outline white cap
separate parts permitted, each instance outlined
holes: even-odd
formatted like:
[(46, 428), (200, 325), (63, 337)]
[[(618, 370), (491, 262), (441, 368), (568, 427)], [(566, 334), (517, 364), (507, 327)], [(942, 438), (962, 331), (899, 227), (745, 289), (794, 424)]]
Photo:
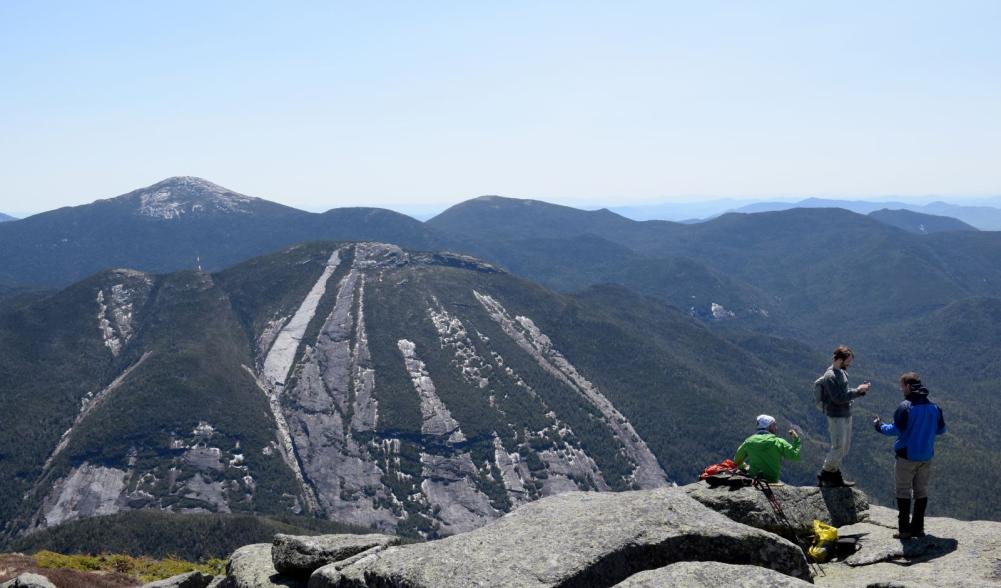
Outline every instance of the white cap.
[(770, 428), (772, 424), (776, 422), (775, 418), (769, 415), (764, 414), (757, 416), (757, 429), (766, 429)]

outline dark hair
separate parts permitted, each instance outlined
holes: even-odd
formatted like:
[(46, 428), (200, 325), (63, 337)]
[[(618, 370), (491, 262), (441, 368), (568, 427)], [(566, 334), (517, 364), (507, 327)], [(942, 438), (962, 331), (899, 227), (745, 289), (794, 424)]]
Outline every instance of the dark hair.
[(917, 373), (913, 372), (908, 372), (901, 375), (899, 379), (901, 384), (913, 388), (921, 386), (921, 381), (920, 377)]
[(848, 347), (844, 345), (840, 345), (833, 351), (833, 360), (845, 360), (849, 358), (854, 356), (853, 351)]

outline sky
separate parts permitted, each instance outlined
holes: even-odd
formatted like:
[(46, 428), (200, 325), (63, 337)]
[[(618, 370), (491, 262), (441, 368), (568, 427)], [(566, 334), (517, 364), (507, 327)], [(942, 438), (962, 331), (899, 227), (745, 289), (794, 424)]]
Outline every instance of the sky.
[(435, 209), (483, 194), (533, 198), (584, 207), (738, 198), (851, 197), (959, 198), (1001, 194), (1001, 2), (587, 2), (234, 2), (37, 2), (0, 1), (0, 211), (19, 215), (116, 196), (174, 175), (197, 175), (237, 191), (313, 211), (364, 204), (412, 212)]

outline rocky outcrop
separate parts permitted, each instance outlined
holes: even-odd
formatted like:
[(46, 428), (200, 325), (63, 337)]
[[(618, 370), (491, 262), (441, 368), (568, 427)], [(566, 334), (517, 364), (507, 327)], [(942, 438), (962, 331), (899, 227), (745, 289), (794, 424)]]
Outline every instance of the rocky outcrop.
[(264, 543), (245, 546), (235, 551), (231, 556), (227, 566), (226, 580), (219, 585), (225, 588), (271, 588), (275, 587), (298, 588), (305, 588), (306, 583), (294, 578), (279, 575), (273, 564), (272, 555), (272, 544)]
[(391, 548), (363, 558), (337, 572), (311, 579), (310, 586), (359, 587), (373, 585), (408, 587), (487, 586), (610, 586), (638, 572), (680, 561), (707, 560), (763, 566), (798, 578), (810, 578), (808, 563), (799, 548), (781, 537), (734, 522), (707, 509), (675, 487), (615, 494), (571, 492), (531, 503), (478, 530), (428, 543)]
[(118, 504), (119, 499), (125, 489), (126, 472), (124, 470), (85, 463), (73, 470), (69, 476), (56, 482), (43, 504), (40, 526), (53, 526), (79, 518), (117, 513), (121, 508)]
[(367, 535), (344, 535), (298, 536), (279, 534), (274, 537), (271, 553), (274, 567), (280, 574), (308, 578), (316, 569), (334, 562), (338, 562), (376, 547), (382, 548), (397, 544), (399, 539), (393, 536), (375, 534)]
[(165, 579), (146, 584), (141, 588), (206, 588), (215, 580), (214, 576), (195, 571), (178, 575)]
[(0, 588), (56, 588), (54, 584), (46, 577), (38, 574), (30, 573), (24, 573), (11, 580), (0, 585)]
[[(277, 572), (275, 563), (284, 559), (305, 561), (301, 571), (323, 563), (308, 578), (308, 588), (354, 588), (380, 586), (400, 588), (467, 586), (571, 587), (748, 586), (796, 587), (811, 584), (835, 587), (1001, 587), (1001, 523), (937, 518), (926, 518), (927, 537), (903, 542), (892, 538), (896, 523), (896, 511), (871, 505), (863, 493), (846, 489), (843, 501), (829, 504), (856, 505), (855, 516), (838, 508), (821, 507), (817, 501), (824, 493), (815, 488), (783, 488), (789, 510), (801, 518), (857, 516), (857, 522), (840, 526), (838, 535), (858, 539), (858, 552), (844, 559), (810, 567), (800, 547), (777, 535), (733, 520), (693, 499), (693, 487), (613, 493), (571, 492), (529, 503), (478, 530), (426, 543), (391, 546), (395, 537), (333, 535), (313, 537), (277, 536), (274, 548), (267, 544), (251, 545), (234, 552), (222, 587), (307, 586), (304, 577)], [(731, 494), (733, 505), (720, 498), (712, 503), (752, 522), (768, 524), (767, 517), (736, 506), (751, 501), (736, 491), (720, 490)]]
[(704, 505), (738, 522), (775, 533), (794, 541), (812, 535), (812, 524), (815, 519), (837, 527), (854, 524), (867, 518), (869, 503), (864, 493), (847, 487), (835, 488), (802, 487), (783, 485), (770, 486), (775, 502), (774, 506), (763, 490), (752, 487), (736, 488), (718, 487), (714, 488), (703, 482), (699, 482), (682, 487), (688, 495)]
[(614, 586), (616, 588), (661, 588), (671, 586), (683, 586), (689, 588), (758, 588), (762, 587), (779, 588), (796, 588), (812, 586), (809, 582), (788, 576), (771, 569), (755, 566), (727, 564), (718, 562), (679, 562), (659, 569), (639, 573)]

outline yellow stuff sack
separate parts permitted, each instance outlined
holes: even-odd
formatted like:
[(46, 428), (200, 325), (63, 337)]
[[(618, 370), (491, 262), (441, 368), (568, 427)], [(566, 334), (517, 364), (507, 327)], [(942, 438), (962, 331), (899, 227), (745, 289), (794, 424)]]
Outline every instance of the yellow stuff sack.
[(808, 550), (808, 554), (814, 561), (823, 563), (829, 560), (834, 553), (838, 539), (838, 533), (837, 528), (826, 524), (818, 520), (814, 520), (813, 525), (814, 543)]

